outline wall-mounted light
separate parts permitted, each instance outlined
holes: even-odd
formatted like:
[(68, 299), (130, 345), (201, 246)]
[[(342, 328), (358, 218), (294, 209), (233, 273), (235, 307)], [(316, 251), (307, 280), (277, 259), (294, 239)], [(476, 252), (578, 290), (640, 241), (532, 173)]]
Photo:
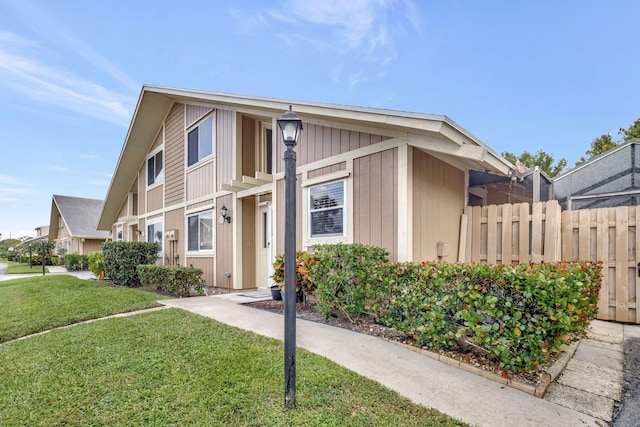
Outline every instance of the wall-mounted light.
[(226, 221), (228, 223), (232, 222), (231, 221), (231, 218), (229, 214), (228, 216), (228, 211), (227, 207), (223, 204), (223, 205), (220, 209), (221, 216), (219, 221), (221, 225), (222, 224)]
[(143, 231), (139, 229), (137, 231), (136, 229), (136, 233), (138, 236), (142, 236), (143, 235)]

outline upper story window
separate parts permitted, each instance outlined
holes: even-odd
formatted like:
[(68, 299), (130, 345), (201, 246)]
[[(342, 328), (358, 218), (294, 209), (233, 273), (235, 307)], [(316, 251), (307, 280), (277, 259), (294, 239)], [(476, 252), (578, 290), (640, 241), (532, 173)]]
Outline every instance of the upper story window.
[(188, 216), (188, 226), (188, 250), (196, 252), (199, 251), (213, 250), (213, 211), (206, 211), (194, 215)]
[(147, 160), (147, 185), (150, 186), (157, 183), (161, 182), (163, 179), (163, 151), (161, 150), (151, 155)]
[(116, 240), (119, 241), (123, 241), (123, 229), (122, 227), (118, 227), (117, 230), (117, 235)]
[(197, 126), (188, 132), (187, 145), (187, 152), (188, 166), (193, 165), (206, 158), (212, 155), (213, 151), (213, 121), (212, 116), (209, 116)]
[(345, 222), (346, 217), (345, 212), (345, 190), (346, 180), (342, 180), (322, 184), (315, 186), (309, 188), (309, 230), (311, 238), (332, 237), (340, 237), (345, 236), (346, 227)]

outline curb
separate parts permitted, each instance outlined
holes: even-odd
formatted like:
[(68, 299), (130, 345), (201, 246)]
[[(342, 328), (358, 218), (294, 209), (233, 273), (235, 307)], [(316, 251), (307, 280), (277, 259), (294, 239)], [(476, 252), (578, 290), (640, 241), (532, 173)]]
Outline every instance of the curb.
[(503, 385), (505, 385), (539, 398), (543, 398), (549, 386), (563, 371), (573, 356), (581, 341), (572, 342), (569, 346), (551, 366), (542, 374), (540, 382), (537, 386), (516, 381), (502, 376), (493, 372), (484, 370), (475, 366), (438, 353), (434, 351), (417, 347), (387, 338), (380, 338), (404, 348), (441, 362), (455, 367)]

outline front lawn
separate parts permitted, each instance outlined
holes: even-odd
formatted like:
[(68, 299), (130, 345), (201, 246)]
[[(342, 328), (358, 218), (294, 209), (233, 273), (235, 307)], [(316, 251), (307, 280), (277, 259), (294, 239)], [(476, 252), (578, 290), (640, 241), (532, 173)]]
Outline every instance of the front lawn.
[(91, 319), (157, 306), (157, 302), (162, 296), (135, 289), (116, 288), (104, 282), (92, 280), (82, 280), (72, 276), (62, 275), (38, 276), (14, 279), (0, 282), (0, 343), (26, 335)]
[(299, 426), (459, 426), (466, 425), (437, 411), (414, 404), (375, 382), (362, 377), (323, 358), (299, 348), (297, 360), (297, 410), (283, 409), (283, 342), (230, 327), (215, 321), (176, 309), (170, 309), (121, 318), (114, 318), (54, 331), (50, 333), (0, 345), (0, 425), (62, 425), (73, 426), (96, 425), (123, 426), (139, 425), (152, 426)]
[[(23, 263), (17, 263), (9, 262), (5, 274), (42, 274), (42, 265), (38, 265), (34, 264), (33, 266), (29, 266), (29, 264)], [(49, 269), (45, 266), (45, 273), (49, 273)]]

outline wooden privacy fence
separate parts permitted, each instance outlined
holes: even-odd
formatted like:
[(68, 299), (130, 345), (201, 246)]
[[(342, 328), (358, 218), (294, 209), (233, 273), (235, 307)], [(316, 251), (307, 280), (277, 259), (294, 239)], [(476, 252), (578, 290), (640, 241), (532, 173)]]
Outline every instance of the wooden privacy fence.
[(636, 309), (637, 297), (640, 292), (639, 264), (640, 260), (640, 228), (640, 206), (605, 208), (570, 211), (562, 211), (557, 201), (498, 205), (482, 207), (466, 207), (462, 217), (458, 260), (465, 262), (480, 262), (494, 264), (509, 264), (570, 261), (601, 261), (603, 265), (603, 280), (600, 294), (598, 319), (632, 323), (640, 323), (640, 317)]

